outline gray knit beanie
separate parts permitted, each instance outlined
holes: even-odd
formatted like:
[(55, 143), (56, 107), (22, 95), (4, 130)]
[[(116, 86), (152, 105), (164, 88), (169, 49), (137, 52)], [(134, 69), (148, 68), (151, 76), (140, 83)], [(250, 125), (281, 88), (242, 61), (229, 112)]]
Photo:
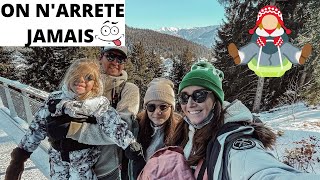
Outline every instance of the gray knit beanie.
[(144, 105), (145, 107), (147, 103), (153, 100), (157, 100), (165, 102), (171, 105), (172, 105), (173, 109), (175, 109), (175, 96), (173, 88), (174, 86), (172, 81), (164, 78), (155, 78), (148, 84), (148, 88), (145, 94), (144, 99)]

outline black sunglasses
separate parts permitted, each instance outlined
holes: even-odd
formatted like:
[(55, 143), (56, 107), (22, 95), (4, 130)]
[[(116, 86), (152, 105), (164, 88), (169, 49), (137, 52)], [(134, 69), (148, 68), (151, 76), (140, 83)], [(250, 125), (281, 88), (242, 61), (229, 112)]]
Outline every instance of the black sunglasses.
[(92, 81), (94, 80), (94, 76), (92, 74), (88, 74), (84, 76), (84, 80), (87, 82)]
[(122, 55), (118, 55), (113, 53), (106, 53), (108, 54), (104, 54), (104, 55), (109, 62), (111, 62), (115, 60), (118, 60), (116, 61), (120, 64), (122, 64), (126, 62), (126, 57)]
[(83, 77), (83, 80), (87, 83), (90, 81), (94, 81), (95, 79), (93, 74), (87, 74), (85, 75), (79, 75), (75, 77), (74, 78), (74, 82), (79, 83), (80, 82), (80, 78)]
[(179, 97), (179, 100), (180, 104), (184, 105), (187, 104), (190, 97), (197, 103), (202, 103), (206, 100), (209, 93), (213, 93), (210, 91), (209, 91), (202, 89), (198, 89), (200, 90), (196, 90), (190, 95), (189, 96), (186, 92), (182, 92)]
[(158, 105), (154, 104), (147, 104), (146, 107), (147, 111), (152, 112), (154, 112), (158, 106), (161, 112), (166, 112), (169, 108), (170, 106), (171, 108), (171, 105), (163, 104)]

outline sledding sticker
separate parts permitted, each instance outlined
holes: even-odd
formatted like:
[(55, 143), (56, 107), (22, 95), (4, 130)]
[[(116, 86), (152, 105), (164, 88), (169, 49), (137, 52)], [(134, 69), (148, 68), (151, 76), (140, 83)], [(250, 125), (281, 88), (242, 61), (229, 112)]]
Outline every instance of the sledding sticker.
[(304, 64), (311, 53), (312, 49), (311, 45), (307, 43), (300, 49), (292, 45), (289, 41), (288, 35), (291, 34), (291, 30), (286, 27), (280, 9), (275, 6), (268, 5), (259, 10), (255, 26), (248, 32), (252, 34), (251, 41), (246, 45), (242, 47), (238, 50), (237, 46), (233, 43), (228, 45), (228, 51), (234, 60), (235, 64), (244, 65), (248, 65), (249, 69), (255, 72), (256, 75), (260, 77), (279, 77), (283, 76), (285, 72), (291, 68), (293, 64)]
[(95, 0), (91, 2), (80, 0), (55, 1), (49, 0), (42, 0), (41, 2), (34, 0), (27, 0), (23, 1), (15, 0), (1, 0), (0, 5), (0, 20), (1, 24), (0, 33), (0, 46), (87, 46), (125, 46), (125, 0)]

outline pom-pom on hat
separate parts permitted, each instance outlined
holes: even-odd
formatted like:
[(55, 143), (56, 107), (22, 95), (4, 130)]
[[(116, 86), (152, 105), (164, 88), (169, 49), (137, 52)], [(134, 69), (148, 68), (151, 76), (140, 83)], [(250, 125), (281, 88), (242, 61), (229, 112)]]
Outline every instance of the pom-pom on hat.
[(200, 61), (192, 65), (191, 70), (191, 71), (186, 74), (179, 85), (179, 94), (185, 87), (192, 86), (198, 86), (203, 87), (213, 92), (217, 97), (220, 102), (223, 103), (224, 99), (224, 93), (222, 87), (222, 81), (224, 77), (224, 76), (223, 72), (217, 69), (211, 64), (208, 62), (204, 61)]
[(268, 5), (260, 9), (260, 12), (259, 10), (258, 14), (255, 27), (249, 30), (250, 35), (251, 34), (254, 34), (255, 29), (257, 28), (262, 21), (263, 17), (267, 15), (274, 15), (278, 20), (278, 21), (282, 28), (284, 28), (286, 32), (286, 34), (290, 34), (291, 32), (291, 30), (285, 27), (283, 20), (281, 11), (275, 6)]
[(174, 86), (173, 82), (167, 79), (163, 78), (155, 78), (148, 84), (148, 88), (145, 94), (144, 99), (144, 105), (145, 107), (147, 103), (153, 100), (155, 100), (162, 101), (171, 105), (172, 105), (173, 109), (175, 109), (175, 96), (173, 88)]

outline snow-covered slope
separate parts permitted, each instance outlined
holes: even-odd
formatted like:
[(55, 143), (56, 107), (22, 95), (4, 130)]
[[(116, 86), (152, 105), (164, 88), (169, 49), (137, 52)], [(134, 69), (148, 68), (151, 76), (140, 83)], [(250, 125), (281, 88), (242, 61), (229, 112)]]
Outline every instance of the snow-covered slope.
[(276, 157), (281, 161), (286, 162), (299, 169), (303, 171), (313, 173), (320, 174), (320, 107), (308, 107), (302, 103), (292, 104), (294, 105), (284, 106), (279, 108), (273, 109), (268, 112), (264, 112), (259, 114), (261, 120), (266, 123), (266, 125), (271, 127), (279, 136), (277, 140), (276, 146), (273, 151)]

